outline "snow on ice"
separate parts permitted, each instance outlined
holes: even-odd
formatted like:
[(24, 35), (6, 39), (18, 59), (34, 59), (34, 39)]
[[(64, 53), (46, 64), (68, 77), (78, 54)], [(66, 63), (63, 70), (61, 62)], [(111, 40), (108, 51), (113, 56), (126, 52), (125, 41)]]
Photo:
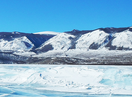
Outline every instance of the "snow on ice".
[(99, 66), (89, 66), (79, 65), (81, 66), (73, 65), (46, 65), (16, 65), (1, 65), (0, 68), (0, 87), (2, 87), (10, 92), (10, 87), (16, 88), (21, 87), (29, 87), (33, 89), (42, 90), (48, 90), (66, 92), (74, 92), (92, 94), (102, 94), (121, 95), (132, 95), (132, 67), (128, 66), (103, 66), (105, 65)]

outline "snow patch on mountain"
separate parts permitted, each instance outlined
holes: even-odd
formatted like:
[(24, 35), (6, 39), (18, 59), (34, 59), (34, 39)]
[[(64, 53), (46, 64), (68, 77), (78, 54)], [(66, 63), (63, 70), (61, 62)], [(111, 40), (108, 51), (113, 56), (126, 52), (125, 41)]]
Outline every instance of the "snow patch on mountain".
[(132, 48), (132, 32), (128, 30), (124, 31), (120, 33), (115, 33), (115, 35), (113, 36), (117, 37), (112, 41), (112, 45), (114, 46), (128, 48)]
[(53, 50), (68, 50), (70, 48), (71, 44), (71, 39), (75, 38), (75, 36), (73, 35), (68, 34), (64, 33), (61, 33), (56, 36), (54, 36), (54, 37), (50, 39), (42, 45), (39, 49), (41, 49), (47, 45), (51, 45), (53, 48)]
[(58, 32), (48, 31), (44, 31), (42, 32), (38, 32), (33, 34), (43, 34), (54, 35), (58, 35), (60, 33)]
[(32, 49), (34, 45), (33, 43), (32, 45), (32, 43), (28, 38), (24, 36), (25, 37), (16, 38), (10, 41), (2, 39), (0, 39), (0, 45), (1, 43), (0, 47), (2, 51), (28, 51)]
[[(90, 48), (90, 47), (95, 49), (99, 49), (97, 48), (101, 47), (101, 44), (102, 46), (104, 42), (109, 35), (110, 34), (103, 32), (105, 31), (98, 30), (96, 30), (94, 31), (83, 35), (77, 40), (76, 49), (87, 50), (91, 49)], [(93, 48), (92, 46), (93, 44)]]

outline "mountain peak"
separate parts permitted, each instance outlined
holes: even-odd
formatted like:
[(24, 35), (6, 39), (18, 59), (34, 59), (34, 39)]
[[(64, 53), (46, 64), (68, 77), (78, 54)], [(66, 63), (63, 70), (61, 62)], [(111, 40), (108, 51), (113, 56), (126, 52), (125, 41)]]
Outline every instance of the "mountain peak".
[(12, 34), (19, 34), (21, 33), (17, 31), (13, 31), (15, 32), (12, 32)]
[(80, 30), (74, 29), (73, 28), (72, 32), (78, 32)]

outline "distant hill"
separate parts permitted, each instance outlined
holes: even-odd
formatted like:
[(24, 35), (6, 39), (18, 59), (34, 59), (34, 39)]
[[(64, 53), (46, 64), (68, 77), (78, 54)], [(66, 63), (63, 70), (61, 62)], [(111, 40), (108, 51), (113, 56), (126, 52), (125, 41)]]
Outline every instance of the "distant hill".
[(44, 31), (42, 32), (38, 32), (33, 34), (41, 34), (46, 35), (44, 34), (49, 35), (56, 35), (60, 33), (58, 32), (48, 31)]

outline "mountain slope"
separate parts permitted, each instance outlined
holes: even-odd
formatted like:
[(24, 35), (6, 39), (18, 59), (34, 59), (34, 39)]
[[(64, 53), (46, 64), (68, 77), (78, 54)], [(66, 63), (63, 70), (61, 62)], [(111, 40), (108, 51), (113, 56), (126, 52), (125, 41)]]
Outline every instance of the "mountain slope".
[(50, 50), (64, 50), (64, 51), (69, 49), (71, 45), (71, 40), (76, 36), (64, 33), (61, 33), (59, 34), (56, 36), (55, 36), (47, 41), (43, 44), (42, 44), (40, 48), (37, 49), (38, 52), (46, 52)]
[(128, 30), (126, 30), (120, 33), (115, 33), (114, 35), (115, 39), (112, 41), (112, 45), (115, 46), (124, 48), (128, 49), (126, 48), (131, 49), (132, 49), (132, 32)]
[(98, 30), (94, 30), (96, 31), (93, 31), (89, 33), (83, 35), (75, 42), (77, 42), (76, 45), (76, 49), (88, 50), (91, 49), (99, 49), (99, 48), (104, 46), (107, 42), (106, 40), (108, 40), (109, 34), (104, 32), (105, 31)]
[(12, 32), (0, 32), (0, 50), (3, 51), (29, 51), (34, 49), (37, 48), (46, 41), (54, 36), (55, 35), (42, 35), (36, 34), (38, 35), (25, 33), (15, 32), (10, 33)]
[(22, 36), (24, 37), (16, 38), (14, 39), (9, 41), (2, 39), (0, 39), (0, 45), (1, 43), (0, 47), (2, 51), (6, 51), (4, 50), (9, 51), (30, 51), (34, 46), (34, 45), (26, 36)]
[(125, 28), (101, 28), (94, 30), (89, 30), (83, 31), (75, 30), (63, 33), (60, 34), (52, 38), (42, 45), (41, 46), (38, 50), (41, 52), (45, 52), (51, 50), (63, 50), (68, 51), (70, 49), (77, 50), (75, 49), (84, 50), (98, 50), (102, 49), (113, 50), (131, 50), (132, 46), (132, 27), (127, 27)]

